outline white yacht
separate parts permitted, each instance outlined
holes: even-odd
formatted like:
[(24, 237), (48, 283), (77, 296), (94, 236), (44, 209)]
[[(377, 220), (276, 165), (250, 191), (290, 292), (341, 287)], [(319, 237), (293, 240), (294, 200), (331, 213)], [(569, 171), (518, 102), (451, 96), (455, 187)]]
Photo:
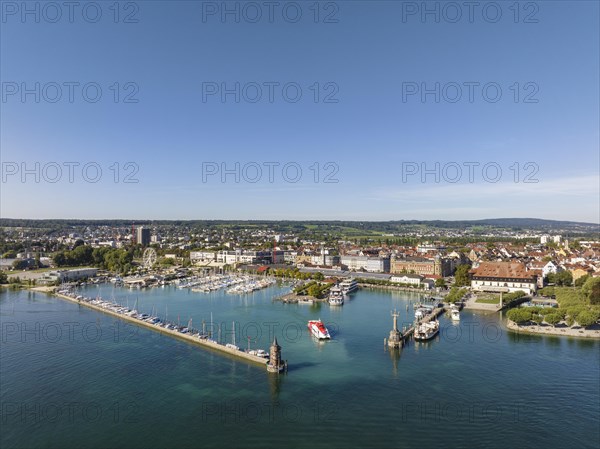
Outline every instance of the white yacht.
[(358, 289), (358, 283), (354, 278), (350, 278), (341, 282), (339, 285), (344, 295), (348, 295), (348, 294), (352, 293)]
[(454, 321), (459, 321), (460, 319), (460, 315), (458, 306), (452, 305), (450, 309), (451, 319)]
[(344, 294), (342, 288), (336, 285), (336, 286), (331, 287), (329, 292), (328, 303), (332, 306), (340, 306), (344, 304)]

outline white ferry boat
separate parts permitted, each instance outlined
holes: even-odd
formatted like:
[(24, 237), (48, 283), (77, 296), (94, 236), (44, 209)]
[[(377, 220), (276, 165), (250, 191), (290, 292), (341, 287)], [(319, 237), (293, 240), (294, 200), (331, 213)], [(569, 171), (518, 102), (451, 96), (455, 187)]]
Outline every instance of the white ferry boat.
[(321, 339), (329, 339), (331, 338), (328, 330), (322, 322), (321, 320), (309, 320), (308, 323), (308, 327), (311, 332), (316, 338)]
[(338, 286), (335, 286), (331, 287), (329, 292), (328, 303), (332, 306), (339, 306), (344, 304), (344, 294), (342, 289)]
[(358, 282), (354, 279), (353, 278), (346, 280), (342, 281), (339, 285), (344, 295), (348, 295), (348, 294), (352, 293), (358, 289)]

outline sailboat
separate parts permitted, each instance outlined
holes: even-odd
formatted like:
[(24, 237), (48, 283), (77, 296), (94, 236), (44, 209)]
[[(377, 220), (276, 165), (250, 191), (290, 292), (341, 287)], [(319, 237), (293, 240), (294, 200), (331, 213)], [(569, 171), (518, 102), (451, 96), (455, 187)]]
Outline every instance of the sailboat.
[(233, 343), (230, 343), (226, 344), (226, 347), (236, 350), (240, 350), (240, 349), (235, 343), (235, 329), (236, 331), (235, 325), (235, 321), (233, 321)]

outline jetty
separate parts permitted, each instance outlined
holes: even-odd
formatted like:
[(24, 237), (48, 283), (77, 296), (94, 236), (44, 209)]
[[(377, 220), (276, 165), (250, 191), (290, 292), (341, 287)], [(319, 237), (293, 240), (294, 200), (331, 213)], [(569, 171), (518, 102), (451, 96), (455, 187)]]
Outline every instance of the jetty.
[[(63, 291), (55, 292), (54, 295), (60, 298), (89, 308), (134, 324), (200, 346), (207, 349), (250, 362), (256, 365), (260, 365), (264, 367), (270, 372), (276, 372), (287, 371), (287, 361), (281, 363), (281, 347), (277, 348), (276, 370), (274, 370), (268, 359), (245, 351), (238, 348), (234, 345), (225, 345), (211, 339), (206, 334), (187, 332), (183, 332), (178, 328), (169, 328), (140, 318), (133, 314), (120, 313), (113, 309), (124, 308), (121, 306), (105, 302), (98, 298), (97, 299), (89, 298)], [(108, 307), (102, 305), (107, 303)]]
[(384, 344), (391, 348), (399, 348), (404, 346), (414, 333), (416, 327), (421, 324), (428, 322), (436, 318), (445, 313), (447, 309), (444, 305), (443, 307), (435, 307), (430, 313), (417, 320), (409, 327), (400, 331), (397, 326), (397, 319), (399, 315), (397, 311), (392, 311), (393, 323), (393, 327), (387, 339), (384, 339)]

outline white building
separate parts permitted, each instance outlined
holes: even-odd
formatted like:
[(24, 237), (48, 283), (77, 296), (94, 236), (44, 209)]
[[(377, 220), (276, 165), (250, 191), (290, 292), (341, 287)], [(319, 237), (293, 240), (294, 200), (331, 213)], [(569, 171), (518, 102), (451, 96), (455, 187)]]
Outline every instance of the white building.
[(433, 279), (429, 279), (417, 274), (404, 274), (400, 275), (391, 276), (390, 280), (391, 282), (401, 284), (407, 284), (416, 287), (416, 288), (423, 287), (426, 289), (433, 289), (435, 283)]
[(537, 275), (525, 269), (525, 265), (521, 263), (503, 262), (482, 262), (479, 266), (471, 271), (472, 277), (471, 286), (473, 290), (479, 291), (502, 292), (512, 292), (521, 290), (529, 294), (534, 293), (537, 289)]
[(342, 255), (340, 258), (340, 263), (347, 266), (349, 271), (361, 271), (386, 273), (390, 271), (390, 257), (378, 257), (354, 255)]
[(64, 282), (68, 282), (75, 281), (92, 277), (97, 276), (98, 268), (81, 268), (79, 269), (65, 270), (61, 270), (51, 271), (47, 273), (41, 278), (40, 277), (39, 282), (43, 284), (45, 283)]

